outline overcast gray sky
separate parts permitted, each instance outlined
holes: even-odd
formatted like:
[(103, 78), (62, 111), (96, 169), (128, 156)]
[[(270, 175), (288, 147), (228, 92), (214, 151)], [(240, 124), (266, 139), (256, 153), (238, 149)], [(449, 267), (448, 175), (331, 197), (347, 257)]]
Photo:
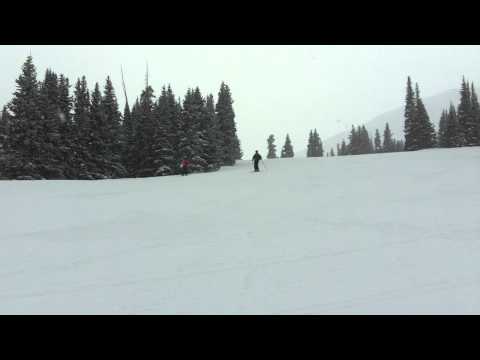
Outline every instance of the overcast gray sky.
[(256, 148), (265, 153), (266, 139), (270, 133), (276, 134), (278, 150), (283, 145), (285, 134), (290, 133), (296, 153), (305, 149), (309, 129), (317, 128), (321, 137), (325, 139), (353, 124), (360, 124), (381, 113), (403, 105), (406, 79), (409, 74), (418, 83), (424, 98), (459, 86), (462, 74), (477, 84), (480, 77), (480, 46), (399, 46), (387, 45), (365, 46), (361, 45), (349, 46), (320, 45), (314, 46), (217, 45), (177, 46), (81, 46), (77, 45), (33, 46), (4, 46), (0, 47), (0, 106), (9, 101), (23, 62), (31, 51), (40, 79), (47, 67), (64, 74), (74, 83), (77, 77), (85, 75), (91, 90), (97, 80), (102, 86), (107, 74), (112, 78), (122, 110), (124, 104), (119, 66), (123, 66), (130, 103), (139, 95), (144, 85), (146, 60), (149, 65), (150, 83), (158, 95), (162, 85), (170, 83), (177, 97), (183, 96), (188, 87), (199, 86), (203, 94), (213, 93), (216, 98), (221, 81), (225, 81), (232, 90), (238, 133), (247, 159)]

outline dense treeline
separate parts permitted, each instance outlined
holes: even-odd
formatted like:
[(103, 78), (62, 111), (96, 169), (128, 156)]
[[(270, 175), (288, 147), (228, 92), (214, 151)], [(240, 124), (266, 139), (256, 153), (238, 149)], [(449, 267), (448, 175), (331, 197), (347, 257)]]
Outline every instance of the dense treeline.
[[(383, 142), (378, 129), (376, 130), (374, 142), (370, 137), (368, 132), (364, 126), (352, 126), (348, 144), (343, 140), (341, 144), (337, 144), (337, 151), (336, 156), (333, 148), (328, 151), (324, 150), (322, 141), (316, 129), (309, 131), (306, 157), (321, 157), (325, 156), (329, 157), (338, 156), (366, 154), (374, 153), (395, 152), (404, 151), (404, 141), (394, 139), (387, 122), (383, 135)], [(277, 158), (275, 140), (273, 133), (267, 139), (267, 158), (272, 159)], [(294, 157), (293, 146), (287, 133), (285, 144), (282, 149), (281, 158), (290, 157)]]
[(405, 150), (416, 150), (437, 147), (448, 147), (476, 146), (480, 145), (480, 107), (473, 83), (471, 84), (463, 78), (460, 91), (460, 101), (456, 109), (452, 102), (448, 109), (444, 110), (441, 115), (438, 126), (438, 131), (437, 133), (429, 119), (428, 114), (419, 95), (418, 84), (413, 92), (410, 76), (407, 81), (405, 113)]
[(439, 121), (438, 140), (438, 146), (446, 148), (468, 146), (476, 146), (480, 145), (480, 108), (477, 95), (473, 83), (471, 85), (463, 79), (460, 92), (460, 102), (457, 108), (451, 103), (448, 110), (446, 109), (443, 111)]
[(337, 144), (337, 156), (356, 155), (378, 153), (398, 152), (404, 150), (404, 141), (394, 139), (388, 123), (386, 123), (383, 133), (383, 141), (378, 130), (376, 128), (374, 139), (371, 138), (364, 125), (355, 127), (353, 124), (349, 137), (349, 141), (348, 145), (343, 139), (341, 144)]
[(108, 76), (102, 89), (97, 82), (92, 92), (88, 88), (86, 78), (78, 79), (71, 96), (69, 79), (50, 70), (46, 71), (44, 81), (38, 81), (32, 58), (28, 57), (16, 82), (17, 88), (10, 103), (3, 108), (0, 120), (0, 177), (11, 179), (96, 179), (157, 176), (178, 174), (181, 159), (188, 159), (194, 172), (214, 171), (225, 165), (234, 165), (242, 156), (234, 119), (233, 102), (229, 87), (222, 82), (215, 105), (213, 95), (203, 96), (198, 88), (188, 90), (182, 102), (176, 98), (170, 86), (163, 87), (157, 98), (147, 79), (145, 88), (130, 109), (127, 101), (122, 115), (111, 80)]

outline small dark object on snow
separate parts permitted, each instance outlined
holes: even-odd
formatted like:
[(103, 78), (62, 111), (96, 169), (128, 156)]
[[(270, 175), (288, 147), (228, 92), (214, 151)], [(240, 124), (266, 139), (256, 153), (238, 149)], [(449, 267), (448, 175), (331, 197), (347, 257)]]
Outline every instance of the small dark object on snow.
[(261, 159), (262, 161), (262, 158), (260, 154), (259, 155), (258, 150), (256, 150), (256, 151), (253, 157), (252, 156), (252, 160), (254, 163), (254, 170), (255, 172), (259, 172), (259, 168), (258, 164)]
[(188, 175), (188, 171), (189, 161), (185, 159), (183, 160), (182, 160), (180, 165), (181, 171), (181, 175), (184, 176)]

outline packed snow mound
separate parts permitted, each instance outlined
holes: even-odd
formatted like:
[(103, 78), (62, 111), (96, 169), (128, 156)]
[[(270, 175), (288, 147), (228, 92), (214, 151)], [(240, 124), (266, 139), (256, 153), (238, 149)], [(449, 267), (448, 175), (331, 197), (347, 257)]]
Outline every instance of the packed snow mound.
[[(336, 154), (336, 145), (341, 143), (343, 138), (348, 145), (351, 125), (364, 125), (373, 141), (376, 129), (378, 129), (383, 142), (383, 133), (385, 128), (385, 124), (388, 122), (394, 138), (400, 140), (404, 140), (404, 105), (393, 110), (383, 113), (364, 123), (352, 122), (347, 130), (325, 140), (323, 146), (325, 151), (329, 151), (332, 147)], [(438, 130), (438, 125), (442, 111), (449, 108), (450, 102), (457, 106), (460, 100), (460, 93), (458, 89), (453, 89), (424, 99), (424, 103), (431, 121), (434, 125), (435, 129)], [(303, 154), (306, 155), (306, 149)]]
[(414, 314), (480, 314), (480, 147), (452, 149), (436, 149), (412, 152), (327, 158), (267, 159), (260, 173), (253, 173), (249, 161), (244, 161), (215, 173), (140, 179), (85, 181), (0, 181), (1, 209), (0, 314)]

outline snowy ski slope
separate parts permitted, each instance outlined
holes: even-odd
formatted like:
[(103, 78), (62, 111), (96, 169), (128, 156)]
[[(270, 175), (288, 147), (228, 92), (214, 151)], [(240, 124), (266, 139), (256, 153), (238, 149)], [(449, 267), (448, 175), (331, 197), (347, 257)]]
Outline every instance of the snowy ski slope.
[(261, 174), (252, 173), (248, 160), (216, 173), (157, 178), (99, 181), (0, 181), (0, 314), (435, 314), (480, 313), (480, 147), (332, 158), (268, 160)]

